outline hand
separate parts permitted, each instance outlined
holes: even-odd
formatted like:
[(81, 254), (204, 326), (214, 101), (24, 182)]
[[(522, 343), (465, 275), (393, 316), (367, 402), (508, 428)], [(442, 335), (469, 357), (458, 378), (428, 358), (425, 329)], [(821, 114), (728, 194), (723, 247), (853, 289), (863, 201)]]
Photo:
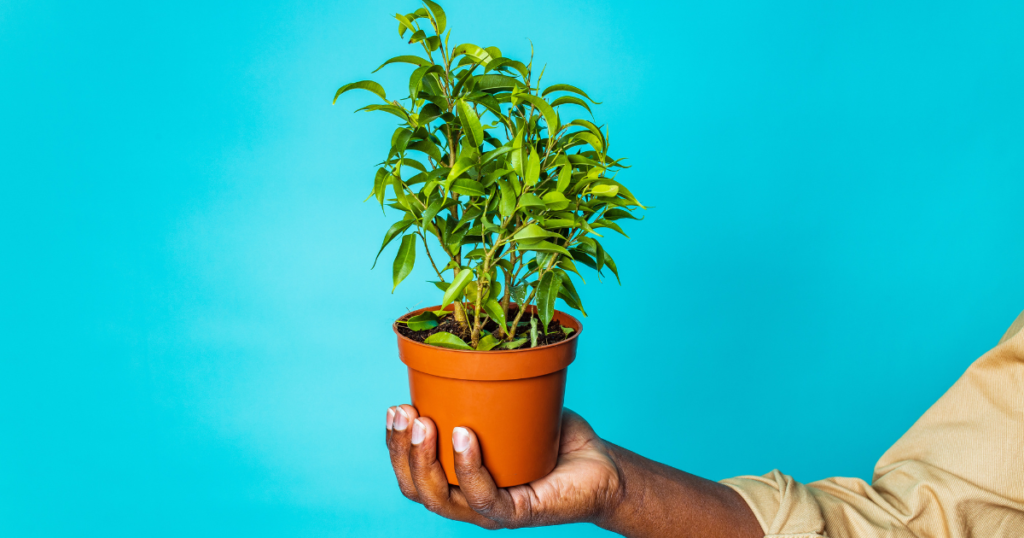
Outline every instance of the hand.
[(623, 493), (623, 477), (610, 448), (579, 415), (567, 409), (563, 413), (559, 454), (555, 469), (545, 477), (528, 484), (499, 489), (482, 463), (480, 446), (474, 433), (467, 428), (455, 428), (452, 433), (455, 450), (455, 469), (460, 486), (449, 485), (436, 453), (438, 431), (428, 417), (419, 417), (415, 407), (404, 405), (388, 409), (386, 438), (392, 464), (402, 492), (409, 499), (422, 504), (431, 511), (447, 518), (472, 523), (488, 529), (513, 528), (590, 521), (598, 524), (619, 502)]

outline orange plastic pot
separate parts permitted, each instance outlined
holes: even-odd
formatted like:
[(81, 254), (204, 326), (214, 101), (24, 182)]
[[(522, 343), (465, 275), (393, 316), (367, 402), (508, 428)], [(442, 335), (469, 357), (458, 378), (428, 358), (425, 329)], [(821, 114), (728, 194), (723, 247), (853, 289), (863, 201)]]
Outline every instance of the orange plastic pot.
[[(394, 323), (400, 358), (408, 367), (411, 400), (421, 416), (432, 418), (437, 427), (439, 440), (438, 454), (449, 483), (458, 485), (454, 467), (454, 454), (451, 437), (453, 428), (460, 426), (471, 428), (479, 439), (484, 463), (499, 487), (523, 484), (546, 476), (556, 466), (567, 368), (575, 359), (577, 340), (582, 328), (580, 322), (568, 314), (556, 311), (554, 316), (563, 326), (575, 329), (568, 339), (554, 344), (519, 350), (488, 351), (452, 350), (416, 342), (401, 335)], [(400, 321), (428, 310), (438, 310), (437, 306), (414, 311), (402, 317)]]

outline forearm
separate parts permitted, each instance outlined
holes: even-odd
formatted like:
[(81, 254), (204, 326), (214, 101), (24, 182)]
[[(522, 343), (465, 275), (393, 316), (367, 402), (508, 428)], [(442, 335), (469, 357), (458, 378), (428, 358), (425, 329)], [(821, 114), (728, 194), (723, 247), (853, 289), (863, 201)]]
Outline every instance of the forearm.
[(705, 538), (763, 538), (764, 534), (754, 515), (740, 495), (728, 487), (684, 472), (642, 457), (615, 445), (607, 442), (620, 473), (621, 480), (619, 500), (597, 524), (603, 528), (631, 538), (681, 537)]

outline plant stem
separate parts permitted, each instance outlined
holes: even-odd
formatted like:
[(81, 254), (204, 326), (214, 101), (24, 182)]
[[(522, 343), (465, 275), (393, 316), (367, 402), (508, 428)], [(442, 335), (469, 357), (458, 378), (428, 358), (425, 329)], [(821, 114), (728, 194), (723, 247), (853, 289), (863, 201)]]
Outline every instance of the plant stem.
[[(512, 292), (513, 276), (512, 271), (502, 268), (505, 278), (505, 292), (501, 302), (501, 306), (505, 320), (507, 321)], [(512, 250), (510, 264), (514, 269), (516, 257), (515, 251)], [(507, 327), (502, 327), (499, 335), (505, 337), (508, 332)]]
[(442, 283), (445, 283), (445, 280), (443, 276), (441, 271), (437, 268), (436, 264), (430, 252), (425, 235), (422, 230), (418, 232), (423, 242), (425, 251), (432, 266), (439, 278)]
[(538, 271), (538, 284), (533, 290), (524, 302), (524, 304), (519, 306), (516, 317), (511, 326), (507, 340), (510, 341), (514, 338), (520, 320), (526, 309), (526, 306), (530, 304), (533, 300), (540, 287), (539, 284), (545, 274), (551, 270), (555, 260), (560, 254), (558, 253), (554, 253), (548, 263), (546, 268)]

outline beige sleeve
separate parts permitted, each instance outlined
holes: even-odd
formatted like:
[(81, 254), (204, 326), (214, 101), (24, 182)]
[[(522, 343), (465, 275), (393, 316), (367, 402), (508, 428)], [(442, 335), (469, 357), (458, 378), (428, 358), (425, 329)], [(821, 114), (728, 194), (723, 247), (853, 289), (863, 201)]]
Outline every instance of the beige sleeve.
[(807, 538), (812, 537), (845, 538), (1024, 538), (1024, 330), (1024, 314), (1020, 316), (996, 347), (978, 359), (942, 398), (934, 404), (877, 463), (871, 484), (855, 478), (832, 478), (804, 485), (776, 470), (762, 477), (744, 476), (722, 481), (740, 493), (753, 510), (767, 537)]

